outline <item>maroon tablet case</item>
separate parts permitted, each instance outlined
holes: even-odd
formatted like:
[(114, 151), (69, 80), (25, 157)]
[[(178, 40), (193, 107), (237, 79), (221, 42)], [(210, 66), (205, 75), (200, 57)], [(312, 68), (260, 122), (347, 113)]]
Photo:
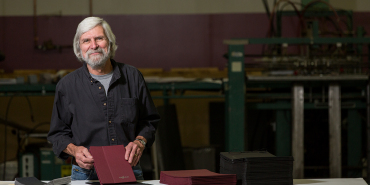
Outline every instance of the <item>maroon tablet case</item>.
[(124, 145), (115, 145), (113, 146), (91, 146), (89, 151), (92, 155), (94, 159), (94, 166), (98, 176), (101, 185), (112, 184), (132, 182), (137, 182), (131, 166), (125, 159), (125, 153), (126, 151)]

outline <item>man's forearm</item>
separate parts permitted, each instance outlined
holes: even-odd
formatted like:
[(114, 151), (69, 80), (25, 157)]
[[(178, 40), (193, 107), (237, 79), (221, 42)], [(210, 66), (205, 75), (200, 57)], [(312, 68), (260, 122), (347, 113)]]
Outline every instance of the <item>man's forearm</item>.
[(66, 149), (65, 149), (62, 151), (70, 155), (75, 157), (75, 150), (76, 146), (73, 144), (71, 143), (67, 145)]

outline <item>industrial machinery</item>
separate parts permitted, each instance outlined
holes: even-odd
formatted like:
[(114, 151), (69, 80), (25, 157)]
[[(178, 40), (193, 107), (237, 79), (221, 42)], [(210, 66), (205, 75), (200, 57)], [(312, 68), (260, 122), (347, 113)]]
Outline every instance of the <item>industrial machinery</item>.
[[(262, 54), (259, 58), (254, 55), (246, 55), (246, 57), (253, 57), (254, 61), (247, 62), (245, 68), (256, 67), (264, 69), (267, 75), (297, 75), (301, 76), (328, 75), (363, 74), (367, 74), (368, 63), (363, 61), (364, 57), (362, 44), (366, 44), (365, 31), (363, 27), (353, 28), (353, 11), (339, 10), (335, 9), (326, 1), (321, 0), (309, 1), (301, 1), (302, 10), (298, 12), (296, 3), (289, 1), (282, 0), (277, 2), (274, 6), (273, 11), (269, 16), (269, 29), (265, 38), (258, 38), (248, 39), (248, 44), (262, 44)], [(297, 17), (295, 20), (298, 26), (297, 30), (285, 30), (290, 33), (283, 34), (284, 20), (288, 19), (292, 21), (292, 16)], [(287, 5), (293, 6), (294, 11), (283, 11)], [(287, 34), (292, 37), (282, 37)], [(276, 28), (274, 23), (276, 18)]]
[[(305, 178), (304, 173), (310, 169), (318, 170), (323, 169), (328, 170), (328, 176), (332, 178), (339, 178), (343, 176), (362, 177), (363, 163), (362, 123), (363, 112), (370, 110), (365, 101), (369, 102), (369, 66), (368, 55), (363, 50), (365, 45), (369, 50), (370, 38), (364, 37), (365, 31), (363, 27), (353, 28), (353, 12), (334, 9), (328, 1), (320, 0), (307, 1), (303, 0), (299, 3), (288, 0), (280, 0), (275, 2), (271, 14), (265, 0), (266, 10), (269, 17), (269, 23), (266, 38), (242, 38), (226, 40), (223, 42), (229, 46), (228, 56), (228, 72), (229, 80), (226, 84), (226, 145), (228, 151), (237, 149), (242, 150), (253, 150), (246, 138), (249, 123), (245, 124), (245, 109), (270, 110), (275, 110), (276, 150), (276, 156), (292, 155), (294, 159), (294, 178)], [(305, 161), (309, 152), (309, 141), (317, 138), (323, 138), (316, 141), (316, 149), (322, 143), (328, 143), (327, 151), (313, 151), (322, 155), (318, 157), (328, 161), (328, 165), (314, 166), (306, 166)], [(320, 126), (327, 129), (325, 138), (317, 132), (305, 135), (307, 130), (315, 124), (305, 125), (326, 119), (326, 126)], [(261, 47), (261, 54), (245, 54), (245, 45), (254, 45)], [(326, 110), (328, 115), (324, 118), (316, 112), (307, 118), (305, 114), (312, 110)], [(288, 19), (291, 24), (298, 26), (288, 26), (289, 30), (284, 28)], [(293, 11), (283, 11), (288, 6), (292, 7)], [(247, 99), (256, 99), (255, 102), (245, 103)], [(259, 91), (247, 91), (252, 88), (259, 88)], [(367, 113), (367, 122), (369, 126), (369, 113)], [(346, 161), (342, 162), (342, 156), (346, 156)], [(342, 152), (342, 146), (345, 146), (346, 150)], [(300, 5), (302, 10), (297, 10)]]

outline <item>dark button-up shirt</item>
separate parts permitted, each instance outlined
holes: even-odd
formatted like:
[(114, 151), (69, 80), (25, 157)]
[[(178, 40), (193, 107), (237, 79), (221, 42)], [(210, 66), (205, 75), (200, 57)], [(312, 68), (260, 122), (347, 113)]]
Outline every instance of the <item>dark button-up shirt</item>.
[(117, 63), (112, 59), (113, 75), (106, 95), (104, 87), (100, 82), (91, 77), (85, 64), (80, 68), (67, 75), (60, 80), (56, 87), (50, 130), (48, 134), (48, 141), (53, 144), (53, 151), (59, 158), (64, 159), (68, 158), (67, 154), (62, 151), (66, 148), (68, 144), (72, 143), (78, 146), (83, 146), (88, 148), (92, 146), (126, 145), (135, 140), (136, 136), (140, 135), (147, 139), (147, 147), (153, 144), (155, 137), (155, 133), (160, 117), (155, 107), (146, 84), (142, 75), (135, 67), (121, 63)]

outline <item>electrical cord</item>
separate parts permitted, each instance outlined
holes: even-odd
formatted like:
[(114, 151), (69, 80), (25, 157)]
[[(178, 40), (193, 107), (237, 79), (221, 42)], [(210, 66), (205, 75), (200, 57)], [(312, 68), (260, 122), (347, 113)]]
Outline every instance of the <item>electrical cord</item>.
[[(318, 3), (322, 3), (327, 5), (333, 12), (337, 18), (337, 21), (334, 23), (338, 25), (336, 26), (339, 28), (341, 28), (339, 24), (339, 23), (341, 20), (341, 19), (337, 13), (335, 8), (334, 10), (333, 6), (327, 2), (322, 0), (314, 0), (316, 1), (312, 1), (306, 5), (302, 11), (302, 15), (304, 15), (308, 8), (313, 5)], [(342, 29), (340, 30), (341, 36), (343, 35), (343, 31)]]
[[(350, 18), (348, 17), (352, 17), (352, 16), (351, 12), (350, 14), (348, 10), (340, 9), (337, 8), (334, 10), (338, 11), (342, 11), (346, 13), (347, 15), (348, 21), (351, 21), (352, 25), (353, 25), (353, 20)], [(351, 29), (350, 23), (345, 21), (342, 19), (340, 20), (347, 25), (348, 31), (353, 31), (353, 26), (352, 27)]]
[(40, 123), (35, 126), (28, 132), (27, 131), (27, 135), (31, 134), (32, 133), (39, 127), (43, 125), (50, 125), (50, 122), (42, 122)]
[[(4, 136), (4, 158), (3, 175), (3, 180), (5, 180), (6, 173), (6, 169), (7, 153), (7, 126), (8, 128), (7, 122), (5, 122)], [(34, 122), (34, 115), (32, 106), (28, 96), (25, 96), (26, 99), (29, 106), (30, 111), (31, 121)], [(6, 110), (5, 121), (8, 121), (8, 117), (11, 103), (13, 100), (14, 96), (11, 96), (9, 101), (8, 102)], [(36, 124), (36, 128), (41, 125), (45, 124), (46, 123), (41, 123), (37, 125)], [(19, 153), (19, 144), (18, 142), (18, 146), (17, 157)], [(34, 128), (29, 132), (34, 131), (35, 128)], [(18, 132), (19, 134), (19, 129)]]
[(24, 140), (19, 142), (21, 143), (18, 145), (20, 145), (19, 149), (19, 151), (24, 144), (25, 144), (26, 140), (29, 136), (29, 134), (33, 133), (38, 127), (45, 125), (50, 125), (50, 122), (42, 122), (38, 124), (31, 129), (31, 130), (26, 133), (26, 137), (22, 139)]
[(25, 96), (26, 99), (28, 103), (30, 112), (31, 120), (32, 122), (36, 122), (34, 120), (34, 115), (30, 100), (28, 96)]
[[(285, 7), (289, 5), (294, 5), (294, 4), (302, 6), (302, 3), (294, 2), (288, 2), (284, 3), (279, 9), (278, 7), (277, 14), (281, 17), (282, 14)], [(304, 19), (303, 15), (301, 13), (302, 19), (303, 20), (300, 20), (303, 27), (305, 26), (305, 23), (303, 19)], [(297, 10), (296, 7), (293, 6), (293, 9), (294, 7), (296, 11)], [(298, 13), (297, 15), (299, 15)]]
[[(268, 5), (267, 0), (263, 0), (262, 2), (263, 2), (267, 16), (269, 19), (271, 16), (270, 10)], [(274, 27), (270, 28), (273, 29), (273, 28)], [(274, 30), (271, 31), (274, 32)]]
[[(278, 7), (277, 14), (277, 16), (278, 14), (280, 18), (282, 14), (284, 9), (286, 6), (291, 5), (291, 3), (298, 5), (301, 5), (302, 7), (302, 4), (297, 2), (293, 2), (289, 3), (291, 2), (287, 2), (285, 3), (280, 7)], [(265, 48), (265, 43), (262, 48), (262, 54), (264, 54)], [(272, 31), (271, 29), (273, 35), (275, 35), (274, 30), (273, 28)], [(265, 35), (268, 36), (268, 35), (269, 34)], [(270, 49), (273, 50), (273, 49), (274, 48)], [(298, 33), (297, 35), (299, 36)], [(303, 24), (302, 26), (304, 26)]]
[[(336, 11), (337, 11), (335, 8), (328, 3), (322, 0), (316, 0), (309, 3), (305, 6), (301, 12), (299, 12), (294, 4), (298, 4), (303, 5), (300, 3), (292, 2), (289, 0), (280, 0), (274, 4), (274, 7), (270, 15), (269, 25), (268, 32), (266, 36), (266, 37), (270, 37), (275, 35), (273, 23), (275, 11), (275, 9), (277, 9), (277, 13), (275, 14), (279, 14), (281, 18), (282, 11), (287, 5), (291, 5), (293, 7), (300, 19), (301, 25), (304, 29), (305, 25), (305, 21), (302, 19), (305, 17), (303, 17), (308, 8), (314, 5), (314, 4), (321, 3), (328, 5), (335, 15), (337, 19), (336, 21), (333, 20), (328, 18), (335, 27), (339, 32), (340, 36), (344, 35), (343, 29), (340, 27), (339, 22), (341, 21), (345, 24), (349, 31), (351, 30), (349, 23), (340, 18)], [(264, 54), (265, 49), (265, 45), (263, 45), (262, 50), (262, 54)], [(280, 2), (284, 2), (286, 3), (282, 5), (284, 6), (279, 7)]]
[[(274, 11), (279, 9), (279, 5), (281, 2), (285, 2), (290, 5), (294, 8), (294, 10), (298, 16), (301, 24), (302, 29), (306, 28), (305, 27), (305, 23), (302, 15), (295, 5), (296, 3), (292, 2), (289, 0), (279, 0), (279, 1), (275, 3), (273, 8), (271, 12), (268, 26), (268, 31), (266, 35), (266, 37), (271, 37), (275, 35), (274, 31), (272, 30), (276, 30), (274, 28), (274, 23), (275, 16), (273, 16), (277, 13)], [(263, 51), (262, 54), (264, 54), (265, 46), (266, 45), (263, 45), (262, 50)]]
[(327, 20), (328, 21), (333, 25), (336, 30), (336, 31), (340, 32), (340, 28), (338, 28), (337, 24), (335, 24), (334, 20), (329, 17), (325, 17), (324, 26), (323, 25), (323, 30), (320, 30), (320, 31), (322, 35), (327, 34), (335, 35), (338, 34), (332, 31), (329, 31), (329, 30), (326, 25)]
[(282, 2), (286, 2), (290, 4), (292, 6), (299, 17), (302, 28), (306, 27), (305, 26), (305, 22), (303, 21), (303, 17), (301, 13), (298, 10), (294, 3), (289, 0), (279, 0), (274, 6), (272, 10), (269, 22), (269, 29), (268, 29), (269, 31), (267, 35), (269, 37), (271, 37), (272, 36), (271, 27), (273, 27), (273, 21), (275, 17), (274, 15), (275, 13), (276, 8), (278, 8), (279, 4)]

